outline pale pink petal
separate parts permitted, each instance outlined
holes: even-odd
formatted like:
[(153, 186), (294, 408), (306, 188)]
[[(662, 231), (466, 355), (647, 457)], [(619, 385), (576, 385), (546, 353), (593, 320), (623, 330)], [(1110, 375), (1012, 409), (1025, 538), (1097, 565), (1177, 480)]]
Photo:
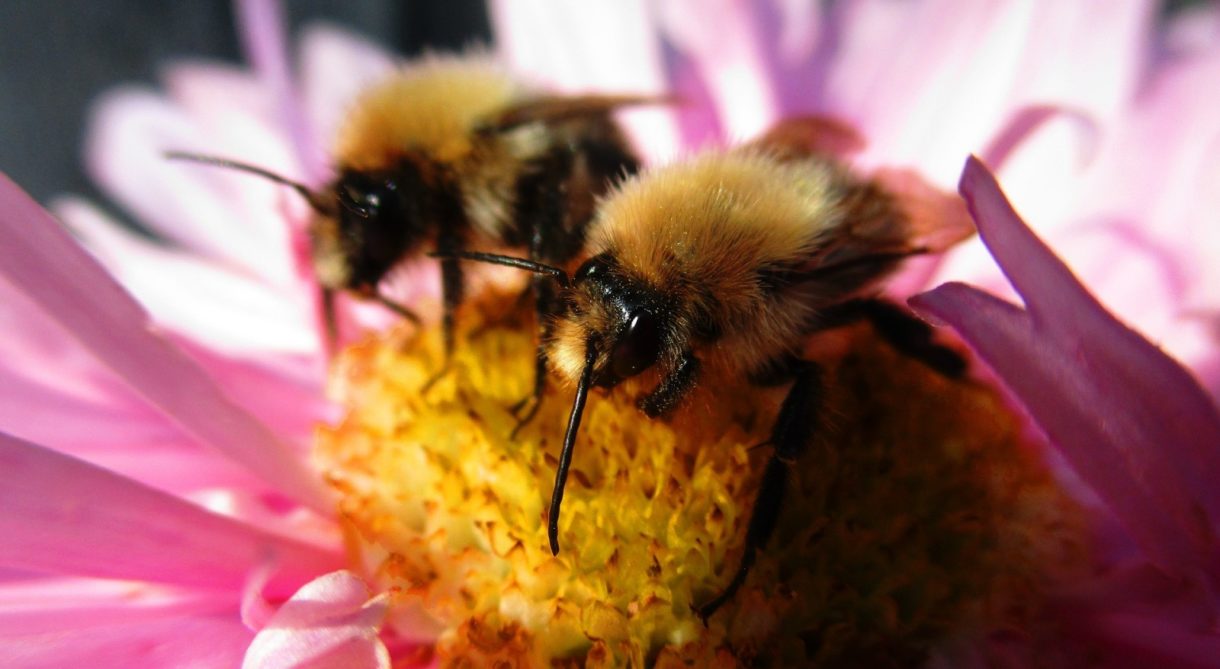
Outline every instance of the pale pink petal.
[(342, 559), (337, 553), (257, 530), (237, 521), (213, 514), (179, 499), (84, 462), (0, 433), (0, 506), (6, 512), (0, 516), (0, 564), (12, 568), (108, 578), (133, 579), (238, 591), (254, 567), (269, 561), (278, 568), (269, 590), (284, 595), (316, 574), (332, 570)]
[[(244, 122), (231, 125), (231, 137), (221, 136), (196, 122), (187, 112), (149, 90), (119, 89), (108, 93), (98, 104), (87, 131), (85, 157), (92, 179), (129, 211), (160, 234), (185, 246), (190, 250), (234, 265), (247, 272), (284, 285), (294, 274), (281, 215), (274, 214), (286, 198), (298, 198), (284, 188), (245, 173), (165, 159), (165, 151), (177, 150), (257, 162), (256, 148), (277, 144), (266, 137), (275, 136), (243, 114)], [(249, 198), (258, 198), (264, 205), (256, 208), (248, 206)]]
[(338, 571), (320, 577), (305, 585), (282, 606), (258, 634), (248, 650), (242, 665), (246, 669), (266, 669), (308, 667), (388, 668), (390, 664), (388, 651), (377, 635), (387, 613), (388, 597), (383, 595), (370, 599), (371, 593), (363, 581), (350, 572)]
[[(545, 87), (566, 92), (608, 91), (641, 94), (668, 92), (662, 46), (655, 31), (654, 8), (644, 0), (598, 0), (576, 3), (558, 3), (541, 0), (497, 0), (489, 4), (498, 50), (514, 72)], [(634, 140), (635, 147), (651, 162), (672, 158), (678, 151), (678, 132), (672, 112), (665, 109), (630, 110), (621, 115)]]
[(895, 3), (865, 0), (848, 4), (838, 22), (834, 68), (826, 93), (827, 110), (857, 122), (872, 140), (868, 161), (918, 165), (935, 183), (951, 185), (966, 153), (981, 151), (1012, 110), (1030, 104), (1053, 102), (1108, 120), (1129, 97), (1142, 73), (1138, 60), (1151, 6), (1145, 1), (1072, 3), (962, 3), (945, 0), (916, 3)]
[(1220, 415), (1189, 373), (1140, 336), (1111, 317), (1014, 213), (987, 168), (972, 158), (963, 174), (961, 188), (985, 242), (1028, 307), (1028, 312), (964, 285), (949, 284), (911, 300), (915, 307), (953, 325), (1003, 379), (1064, 454), (1081, 478), (1098, 492), (1155, 564), (1189, 578), (1220, 579), (1216, 540), (1209, 516), (1220, 519), (1220, 495), (1206, 472), (1220, 471)]
[[(332, 26), (312, 26), (305, 29), (300, 38), (299, 60), (301, 64), (303, 101), (306, 111), (324, 152), (329, 150), (335, 140), (339, 125), (360, 92), (393, 71), (396, 61), (388, 52), (349, 32)], [(327, 176), (325, 169), (312, 184), (318, 186)]]
[(1080, 190), (1080, 218), (1113, 218), (1116, 212), (1128, 221), (1138, 221), (1143, 232), (1174, 249), (1184, 272), (1188, 272), (1194, 290), (1183, 299), (1193, 307), (1220, 307), (1220, 295), (1210, 288), (1220, 282), (1220, 270), (1214, 260), (1220, 252), (1220, 226), (1215, 226), (1215, 213), (1220, 206), (1220, 118), (1213, 112), (1220, 99), (1220, 48), (1214, 56), (1176, 63), (1159, 69), (1158, 76), (1129, 118), (1109, 136), (1098, 155), (1097, 165), (1078, 186)]
[(319, 354), (320, 343), (313, 327), (308, 291), (273, 287), (264, 281), (204, 260), (197, 256), (157, 245), (122, 228), (84, 200), (65, 197), (53, 203), (52, 210), (80, 236), (88, 248), (152, 315), (156, 322), (218, 351), (258, 358), (271, 354)]
[(38, 205), (6, 178), (0, 180), (0, 274), (22, 290), (94, 355), (122, 377), (129, 385), (198, 439), (248, 467), (265, 480), (316, 509), (325, 511), (330, 508), (320, 482), (274, 435), (248, 413), (230, 401), (186, 356), (152, 328), (144, 311)]
[(741, 141), (760, 134), (778, 118), (779, 104), (771, 82), (759, 74), (767, 71), (764, 44), (760, 38), (761, 27), (749, 4), (727, 0), (701, 2), (694, 0), (667, 0), (659, 4), (659, 23), (666, 36), (683, 55), (697, 63), (703, 79), (714, 97), (726, 140)]
[(134, 667), (153, 669), (208, 669), (236, 666), (252, 634), (232, 615), (174, 617), (76, 629), (66, 626), (59, 631), (0, 638), (0, 656), (7, 666), (29, 669), (61, 669), (65, 667), (94, 667), (100, 669), (123, 669)]
[(235, 3), (241, 36), (247, 59), (253, 67), (261, 85), (267, 89), (277, 108), (276, 117), (283, 125), (298, 162), (303, 165), (308, 183), (317, 183), (325, 175), (325, 153), (316, 140), (317, 136), (306, 117), (288, 58), (286, 23), (281, 4), (272, 0), (242, 0)]

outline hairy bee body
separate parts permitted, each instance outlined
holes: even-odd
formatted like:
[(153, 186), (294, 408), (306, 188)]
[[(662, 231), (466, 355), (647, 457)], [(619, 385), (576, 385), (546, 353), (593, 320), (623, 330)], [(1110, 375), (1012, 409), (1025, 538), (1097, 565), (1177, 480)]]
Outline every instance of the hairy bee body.
[(865, 319), (896, 349), (951, 377), (963, 373), (965, 363), (957, 353), (934, 342), (930, 328), (897, 306), (877, 298), (880, 283), (908, 256), (941, 250), (974, 232), (961, 199), (941, 193), (907, 172), (880, 172), (867, 179), (852, 174), (827, 147), (856, 145), (838, 122), (802, 117), (783, 122), (754, 142), (728, 151), (709, 151), (683, 162), (650, 170), (625, 180), (602, 199), (590, 228), (584, 261), (572, 276), (558, 268), (507, 256), (471, 253), (461, 257), (519, 267), (557, 279), (563, 289), (543, 349), (555, 372), (576, 387), (551, 501), (548, 535), (552, 551), (558, 553), (558, 517), (589, 388), (612, 386), (653, 369), (659, 381), (636, 400), (650, 418), (667, 414), (708, 379), (743, 379), (759, 385), (790, 384), (767, 442), (775, 449), (765, 469), (745, 538), (745, 549), (736, 575), (721, 594), (698, 609), (706, 619), (743, 584), (757, 553), (770, 539), (786, 485), (788, 467), (818, 430), (822, 377), (817, 362), (802, 356), (812, 334)]
[[(339, 132), (334, 152), (337, 175), (321, 199), (339, 204), (318, 214), (310, 228), (316, 267), (323, 286), (369, 292), (401, 260), (427, 251), (499, 246), (525, 248), (533, 258), (564, 262), (581, 248), (595, 198), (616, 180), (637, 169), (637, 163), (609, 113), (623, 99), (551, 97), (526, 88), (488, 58), (433, 56), (404, 68), (366, 91), (354, 104)], [(455, 303), (460, 296), (460, 276), (446, 280), (447, 302)], [(446, 273), (459, 275), (455, 264)]]
[[(590, 229), (587, 253), (609, 264), (616, 282), (647, 298), (664, 317), (657, 364), (675, 365), (685, 351), (693, 351), (706, 371), (738, 376), (763, 374), (775, 361), (798, 355), (807, 334), (818, 327), (819, 312), (869, 290), (912, 248), (912, 233), (897, 202), (870, 182), (859, 180), (837, 163), (821, 156), (783, 157), (762, 146), (746, 146), (730, 152), (710, 152), (627, 181), (604, 201)], [(621, 335), (623, 320), (622, 306), (606, 300), (597, 282), (581, 282), (572, 293), (578, 315), (558, 318), (551, 360), (561, 375), (574, 382), (585, 364), (587, 342), (591, 336), (600, 355), (596, 367), (606, 369), (614, 349), (607, 340)], [(818, 277), (818, 268), (839, 267)]]

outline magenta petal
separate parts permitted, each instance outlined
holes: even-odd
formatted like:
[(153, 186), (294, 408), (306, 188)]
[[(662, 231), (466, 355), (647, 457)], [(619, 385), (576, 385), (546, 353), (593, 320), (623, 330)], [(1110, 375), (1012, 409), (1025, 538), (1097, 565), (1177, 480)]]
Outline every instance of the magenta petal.
[(350, 572), (338, 571), (320, 577), (305, 585), (279, 609), (250, 645), (243, 663), (243, 669), (263, 669), (311, 667), (389, 668), (388, 651), (377, 635), (387, 612), (387, 599), (384, 595), (372, 599), (365, 583)]
[(1137, 465), (1149, 466), (1149, 459), (1162, 459), (1176, 468), (1215, 519), (1220, 519), (1220, 490), (1211, 478), (1220, 470), (1220, 412), (1187, 370), (1144, 338), (1108, 313), (1043, 242), (1020, 220), (986, 167), (973, 157), (967, 163), (960, 188), (977, 223), (981, 237), (1024, 302), (1038, 328), (1056, 340), (1065, 350), (1074, 350), (1099, 385), (1124, 415), (1129, 443), (1143, 445), (1126, 453)]
[(1139, 543), (1159, 565), (1181, 571), (1195, 571), (1181, 558), (1204, 550), (1208, 540), (1199, 527), (1180, 528), (1156, 503), (1123, 458), (1103, 446), (1114, 442), (1114, 436), (1107, 433), (1106, 420), (1098, 415), (1099, 389), (1089, 384), (1071, 352), (1062, 350), (1038, 332), (1024, 310), (964, 284), (949, 283), (911, 299), (911, 306), (953, 326), (1016, 394), (1084, 480), (1107, 502)]
[(961, 188), (984, 241), (1028, 306), (1028, 312), (964, 285), (950, 283), (911, 300), (914, 307), (954, 326), (1011, 388), (1081, 476), (1103, 498), (1153, 562), (1179, 576), (1219, 577), (1214, 529), (1218, 492), (1207, 479), (1220, 469), (1220, 415), (1192, 377), (1172, 359), (1107, 313), (1058, 259), (1020, 220), (981, 161), (971, 158), (962, 177)]
[(339, 555), (311, 545), (258, 530), (240, 522), (208, 512), (185, 501), (68, 456), (0, 433), (0, 520), (0, 566), (44, 572), (149, 581), (238, 591), (256, 566), (270, 562), (277, 570), (268, 590), (283, 595), (315, 575), (334, 569), (341, 560)]
[(20, 667), (24, 669), (57, 669), (68, 667), (175, 669), (181, 667), (236, 667), (251, 634), (234, 616), (201, 616), (151, 620), (74, 630), (68, 617), (62, 629), (56, 632), (0, 638), (0, 657), (6, 667)]
[(146, 312), (110, 277), (100, 265), (71, 239), (54, 219), (7, 178), (0, 176), (0, 274), (34, 301), (97, 358), (120, 375), (132, 388), (199, 440), (249, 468), (265, 480), (317, 510), (329, 510), (325, 492), (317, 478), (266, 427), (227, 398), (202, 370), (154, 328)]
[(1220, 668), (1220, 636), (1214, 633), (1189, 629), (1161, 618), (1117, 613), (1102, 613), (1097, 615), (1070, 619), (1066, 624), (1073, 636), (1089, 642), (1091, 666), (1113, 668), (1172, 667), (1178, 669)]

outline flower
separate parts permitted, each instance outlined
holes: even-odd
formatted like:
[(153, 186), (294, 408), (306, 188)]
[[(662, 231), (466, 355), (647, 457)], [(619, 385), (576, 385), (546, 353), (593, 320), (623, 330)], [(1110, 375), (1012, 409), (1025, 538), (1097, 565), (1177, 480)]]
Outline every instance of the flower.
[[(183, 64), (166, 72), (168, 97), (145, 91), (118, 92), (101, 106), (88, 154), (96, 179), (167, 244), (161, 245), (119, 230), (95, 206), (72, 198), (55, 208), (144, 307), (138, 305), (10, 182), (0, 183), (0, 306), (9, 324), (0, 337), (3, 379), (0, 502), (7, 509), (0, 565), (0, 649), (25, 664), (288, 665), (386, 666), (423, 660), (437, 633), (399, 606), (404, 592), (346, 553), (340, 540), (360, 519), (334, 523), (327, 494), (304, 461), (311, 430), (319, 420), (334, 426), (320, 437), (319, 458), (343, 459), (325, 435), (363, 429), (359, 420), (341, 423), (322, 395), (325, 366), (300, 228), (305, 206), (280, 189), (239, 175), (172, 168), (159, 155), (166, 148), (232, 155), (315, 185), (324, 174), (322, 143), (354, 91), (393, 65), (381, 51), (330, 29), (303, 37), (299, 83), (290, 76), (273, 4), (239, 4), (255, 72)], [(1168, 343), (1202, 374), (1214, 368), (1215, 340), (1203, 337), (1215, 235), (1200, 224), (1217, 189), (1182, 187), (1202, 203), (1156, 184), (1166, 164), (1185, 170), (1177, 184), (1208, 184), (1208, 148), (1215, 116), (1182, 92), (1207, 90), (1216, 52), (1198, 37), (1217, 14), (1206, 10), (1175, 26), (1152, 59), (1147, 49), (1153, 12), (1147, 3), (1105, 3), (1098, 6), (845, 2), (829, 8), (723, 3), (702, 26), (707, 6), (671, 0), (652, 13), (639, 3), (602, 8), (597, 19), (565, 17), (566, 7), (513, 2), (493, 5), (508, 57), (546, 81), (571, 87), (661, 91), (668, 80), (695, 104), (671, 116), (644, 112), (631, 121), (655, 159), (701, 141), (752, 135), (780, 114), (821, 110), (845, 117), (871, 141), (860, 165), (908, 164), (947, 187), (972, 149), (997, 165), (1016, 202), (1057, 246), (1093, 258), (1099, 234), (1135, 266), (1161, 269), (1169, 279), (1153, 284), (1162, 331), (1191, 329), (1186, 344)], [(952, 283), (914, 302), (959, 329), (1063, 451), (1098, 540), (1091, 577), (1049, 592), (1047, 625), (1014, 624), (1011, 634), (985, 626), (931, 643), (934, 665), (1090, 657), (1116, 665), (1132, 658), (1165, 658), (1202, 665), (1214, 662), (1214, 502), (1199, 475), (1215, 465), (1214, 406), (1176, 365), (1104, 314), (1021, 225), (983, 169), (972, 163), (961, 185), (987, 241), (1027, 301), (1028, 314)], [(938, 266), (915, 268), (898, 292), (924, 287), (930, 275), (966, 277), (994, 289), (1000, 278), (967, 251)], [(393, 333), (345, 354), (348, 372), (411, 360), (419, 351), (387, 349)], [(1149, 292), (1125, 303), (1102, 291), (1130, 321), (1143, 329)], [(1139, 148), (1150, 200), (1128, 183), (1130, 147)], [(1081, 389), (1057, 404), (1036, 395), (1045, 386)], [(516, 643), (468, 626), (458, 633), (473, 642)], [(1115, 377), (1096, 361), (1137, 367), (1138, 377)], [(1065, 194), (1066, 177), (1087, 174), (1088, 190)], [(350, 304), (344, 312), (366, 324), (378, 316)], [(996, 312), (992, 323), (975, 322), (968, 306)], [(1072, 323), (1089, 325), (1090, 345), (1080, 347)], [(725, 458), (749, 459), (742, 443), (725, 449)], [(359, 469), (331, 480), (352, 488)], [(909, 36), (898, 59), (891, 48), (900, 34)], [(409, 280), (405, 289), (428, 295), (431, 289)], [(1029, 254), (1017, 259), (998, 238)], [(1112, 393), (1114, 377), (1131, 387)]]

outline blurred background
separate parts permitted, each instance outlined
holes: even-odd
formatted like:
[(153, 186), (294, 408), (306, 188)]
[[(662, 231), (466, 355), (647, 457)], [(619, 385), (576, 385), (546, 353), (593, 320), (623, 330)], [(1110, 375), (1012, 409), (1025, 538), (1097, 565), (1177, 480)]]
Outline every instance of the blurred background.
[[(82, 171), (81, 144), (90, 103), (105, 90), (119, 83), (155, 83), (160, 64), (176, 58), (206, 59), (242, 63), (231, 0), (168, 2), (157, 0), (1, 0), (0, 5), (0, 169), (42, 202), (60, 193), (72, 192), (103, 200)], [(490, 42), (490, 30), (483, 0), (295, 0), (283, 3), (293, 34), (301, 25), (322, 20), (348, 27), (399, 53), (415, 54), (428, 47), (455, 49), (473, 42)]]
[[(41, 202), (63, 192), (79, 193), (104, 202), (81, 170), (81, 140), (90, 104), (105, 89), (121, 83), (155, 83), (159, 65), (175, 58), (202, 58), (241, 63), (230, 0), (163, 2), (156, 0), (1, 0), (0, 5), (0, 168)], [(490, 28), (483, 0), (292, 0), (283, 4), (293, 33), (305, 23), (322, 20), (346, 26), (399, 53), (410, 55), (429, 47), (453, 49), (474, 42), (490, 42)], [(1203, 0), (1164, 0), (1162, 12), (1168, 13)]]

